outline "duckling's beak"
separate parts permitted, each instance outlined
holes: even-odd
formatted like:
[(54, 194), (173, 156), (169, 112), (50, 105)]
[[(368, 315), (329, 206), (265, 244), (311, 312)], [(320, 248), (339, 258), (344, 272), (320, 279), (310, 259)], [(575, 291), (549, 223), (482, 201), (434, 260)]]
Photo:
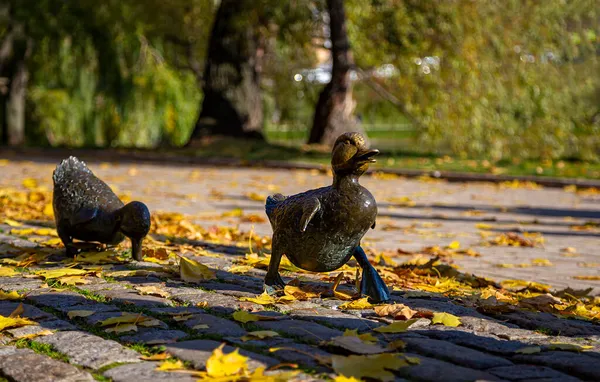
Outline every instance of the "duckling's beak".
[(142, 252), (142, 243), (143, 239), (144, 238), (140, 239), (131, 238), (132, 246), (132, 258), (136, 260), (137, 261), (142, 261), (143, 257)]
[(376, 159), (371, 157), (378, 155), (380, 151), (376, 149), (372, 149), (370, 150), (365, 150), (357, 152), (355, 156), (355, 160), (358, 162), (362, 162), (375, 163)]

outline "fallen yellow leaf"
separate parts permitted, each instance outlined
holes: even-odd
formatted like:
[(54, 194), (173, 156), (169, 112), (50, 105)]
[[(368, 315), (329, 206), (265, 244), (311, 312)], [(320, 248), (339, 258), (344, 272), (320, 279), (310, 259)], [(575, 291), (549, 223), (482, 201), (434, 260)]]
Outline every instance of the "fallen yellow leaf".
[(243, 356), (239, 354), (239, 349), (236, 348), (234, 351), (227, 354), (224, 354), (222, 350), (226, 344), (222, 344), (214, 350), (212, 354), (206, 362), (206, 371), (209, 377), (223, 377), (237, 375), (242, 373), (248, 369), (247, 362), (248, 357)]
[(17, 300), (22, 298), (24, 296), (19, 295), (18, 292), (15, 291), (5, 292), (1, 290), (0, 291), (0, 301), (3, 300)]
[(0, 277), (10, 277), (20, 274), (17, 272), (12, 268), (0, 266)]
[(24, 326), (29, 325), (34, 325), (37, 323), (35, 322), (25, 318), (15, 317), (17, 318), (5, 317), (1, 315), (0, 316), (0, 331), (1, 331), (8, 328), (15, 328)]
[(459, 241), (452, 241), (448, 246), (449, 249), (455, 250), (459, 249), (461, 244), (460, 243)]
[(95, 311), (85, 310), (73, 310), (67, 312), (67, 316), (71, 319), (78, 317), (87, 317), (91, 315), (95, 314)]
[(533, 354), (541, 352), (541, 347), (539, 346), (529, 346), (527, 347), (526, 347), (516, 350), (515, 353), (522, 354)]
[(206, 280), (216, 279), (216, 274), (206, 266), (197, 262), (197, 261), (181, 256), (180, 259), (180, 275), (181, 279), (187, 282), (196, 283)]
[(403, 304), (387, 304), (389, 305), (376, 306), (374, 309), (376, 314), (382, 317), (389, 316), (395, 319), (402, 320), (406, 320), (411, 319), (414, 315), (418, 313), (418, 312)]
[(35, 274), (41, 276), (45, 279), (58, 279), (62, 277), (69, 276), (80, 276), (92, 273), (91, 271), (71, 268), (58, 268), (56, 269), (42, 270), (35, 272)]
[(441, 324), (445, 326), (454, 327), (458, 327), (461, 323), (460, 318), (454, 315), (444, 312), (437, 312), (433, 314), (432, 323), (433, 324)]
[(369, 309), (373, 307), (373, 305), (372, 304), (368, 302), (368, 297), (364, 297), (357, 300), (351, 301), (344, 303), (339, 306), (339, 309)]
[(270, 295), (265, 292), (262, 293), (262, 294), (256, 297), (252, 298), (248, 297), (244, 297), (240, 298), (240, 301), (246, 301), (251, 302), (262, 305), (271, 305), (276, 303), (278, 301), (274, 297)]
[(22, 303), (21, 302), (9, 316), (9, 318), (13, 318), (20, 317), (24, 312), (24, 308)]
[(416, 319), (410, 319), (412, 320), (403, 321), (399, 321), (393, 322), (393, 323), (386, 326), (375, 328), (374, 331), (382, 333), (398, 333), (405, 332), (413, 323), (417, 321)]
[(160, 363), (158, 367), (154, 370), (161, 371), (182, 370), (186, 368), (181, 360), (164, 360), (166, 361)]
[(346, 329), (343, 335), (346, 336), (350, 336), (357, 337), (363, 341), (364, 343), (371, 344), (375, 343), (379, 340), (375, 337), (370, 333), (358, 334), (358, 330), (356, 329), (352, 330), (348, 329)]
[(250, 322), (259, 321), (260, 318), (246, 311), (241, 310), (243, 311), (238, 311), (234, 312), (232, 316), (236, 321), (244, 323)]

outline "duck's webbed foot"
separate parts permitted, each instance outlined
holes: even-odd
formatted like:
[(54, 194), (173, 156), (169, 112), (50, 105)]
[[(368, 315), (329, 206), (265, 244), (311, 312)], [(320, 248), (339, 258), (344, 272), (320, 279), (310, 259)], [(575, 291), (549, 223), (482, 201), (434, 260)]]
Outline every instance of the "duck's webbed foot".
[(66, 245), (65, 243), (66, 252), (66, 256), (69, 257), (74, 257), (81, 252), (81, 249), (76, 246), (72, 243), (67, 243)]
[(275, 252), (273, 252), (270, 261), (269, 266), (264, 282), (264, 289), (266, 293), (270, 295), (275, 294), (280, 291), (284, 289), (285, 284), (278, 271), (278, 270), (282, 255)]
[(390, 293), (386, 285), (374, 267), (369, 262), (365, 253), (359, 245), (354, 252), (354, 256), (357, 261), (363, 270), (360, 288), (361, 288), (361, 294), (369, 297), (371, 301), (378, 303), (386, 301), (390, 299)]

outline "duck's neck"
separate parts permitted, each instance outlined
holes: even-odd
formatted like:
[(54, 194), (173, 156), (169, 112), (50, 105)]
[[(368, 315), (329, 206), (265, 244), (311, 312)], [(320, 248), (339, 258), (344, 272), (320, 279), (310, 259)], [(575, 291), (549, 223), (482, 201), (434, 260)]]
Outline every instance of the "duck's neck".
[(351, 189), (355, 187), (359, 186), (359, 176), (352, 174), (338, 174), (334, 173), (333, 180), (333, 188), (340, 190)]

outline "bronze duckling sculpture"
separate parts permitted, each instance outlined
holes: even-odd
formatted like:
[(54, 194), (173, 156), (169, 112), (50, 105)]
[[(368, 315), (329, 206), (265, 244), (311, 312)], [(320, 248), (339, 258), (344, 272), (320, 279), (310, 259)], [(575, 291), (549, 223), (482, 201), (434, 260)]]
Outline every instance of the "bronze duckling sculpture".
[(96, 177), (86, 164), (72, 156), (60, 163), (53, 172), (54, 189), (53, 194), (53, 206), (58, 235), (64, 244), (68, 256), (74, 256), (78, 251), (73, 244), (73, 239), (115, 245), (123, 241), (127, 237), (131, 239), (132, 247), (132, 257), (137, 261), (142, 261), (142, 242), (150, 229), (150, 213), (145, 204), (135, 201), (131, 202), (126, 205), (119, 199), (106, 183)]
[(373, 156), (377, 155), (380, 151), (368, 149), (362, 134), (352, 132), (343, 134), (337, 138), (332, 153), (333, 185), (286, 197), (280, 194), (269, 196), (266, 201), (266, 212), (273, 230), (272, 243), (272, 253), (267, 274), (264, 281), (267, 292), (273, 293), (285, 285), (278, 272), (281, 258), (285, 254), (293, 264), (302, 269), (315, 272), (325, 272), (334, 270), (344, 265), (353, 256), (363, 270), (361, 284), (361, 294), (368, 296), (374, 302), (387, 301), (390, 297), (389, 290), (375, 269), (369, 262), (365, 253), (360, 245), (360, 241), (369, 228), (375, 228), (377, 212), (376, 201), (370, 192), (359, 184), (359, 178), (375, 160)]

